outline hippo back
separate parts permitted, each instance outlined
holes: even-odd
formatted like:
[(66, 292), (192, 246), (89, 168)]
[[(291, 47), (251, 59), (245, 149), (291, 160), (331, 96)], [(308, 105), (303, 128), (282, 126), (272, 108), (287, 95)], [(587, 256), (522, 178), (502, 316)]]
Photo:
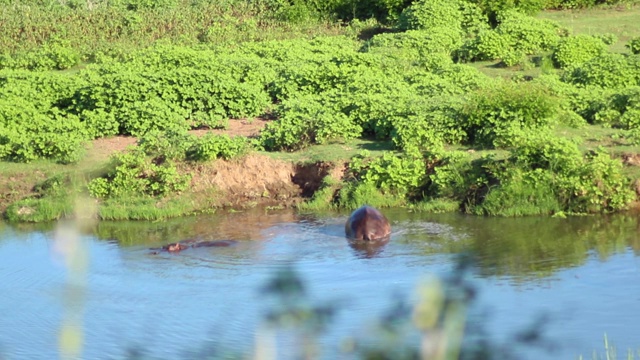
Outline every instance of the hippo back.
[(352, 213), (345, 226), (345, 232), (347, 237), (353, 240), (360, 241), (377, 241), (387, 239), (391, 232), (391, 227), (388, 220), (381, 212), (374, 208), (369, 206), (363, 206)]

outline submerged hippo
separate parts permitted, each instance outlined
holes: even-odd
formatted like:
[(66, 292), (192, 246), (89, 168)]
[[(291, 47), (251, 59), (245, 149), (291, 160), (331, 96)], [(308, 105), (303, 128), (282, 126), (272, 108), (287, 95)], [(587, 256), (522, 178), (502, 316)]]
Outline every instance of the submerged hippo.
[(381, 241), (387, 241), (391, 231), (391, 227), (389, 222), (387, 219), (381, 212), (374, 208), (369, 206), (363, 206), (353, 212), (350, 216), (345, 226), (346, 236), (350, 239), (356, 241), (364, 241), (368, 242)]
[(234, 245), (238, 242), (234, 240), (218, 240), (212, 241), (190, 240), (186, 240), (182, 242), (171, 243), (160, 248), (153, 248), (150, 250), (157, 250), (151, 253), (156, 254), (160, 251), (165, 251), (173, 253), (176, 253), (189, 248), (208, 247), (226, 247)]

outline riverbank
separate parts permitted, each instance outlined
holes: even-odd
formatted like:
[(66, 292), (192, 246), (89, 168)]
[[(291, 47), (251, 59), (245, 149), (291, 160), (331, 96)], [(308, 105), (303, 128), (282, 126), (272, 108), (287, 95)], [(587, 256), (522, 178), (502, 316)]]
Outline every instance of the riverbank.
[[(474, 3), (415, 3), (403, 10), (398, 20), (355, 20), (344, 26), (326, 26), (328, 19), (315, 18), (317, 30), (280, 19), (265, 9), (255, 8), (230, 29), (202, 18), (202, 29), (191, 29), (182, 37), (159, 35), (163, 41), (152, 41), (133, 29), (129, 36), (144, 42), (115, 52), (97, 54), (54, 39), (38, 47), (35, 37), (4, 57), (0, 65), (0, 160), (0, 209), (10, 221), (46, 221), (74, 215), (78, 200), (95, 205), (95, 216), (104, 219), (158, 219), (221, 209), (261, 206), (307, 209), (354, 208), (365, 202), (377, 207), (404, 206), (423, 211), (461, 211), (468, 214), (505, 216), (582, 214), (623, 211), (637, 201), (638, 157), (640, 145), (640, 26), (631, 20), (640, 10), (634, 6), (604, 8), (588, 14), (590, 18), (619, 19), (620, 28), (602, 24), (602, 32), (585, 33), (585, 23), (572, 21), (580, 12), (548, 13), (535, 17), (514, 9), (497, 14)], [(242, 37), (270, 24), (278, 31), (274, 38)], [(147, 10), (114, 8), (107, 11), (141, 15)], [(58, 9), (55, 17), (71, 13), (91, 10)], [(157, 21), (164, 21), (169, 10), (156, 9)], [(307, 32), (285, 37), (287, 26)], [(432, 14), (450, 14), (436, 23)], [(233, 18), (233, 7), (219, 10)]]
[[(63, 165), (51, 163), (10, 164), (8, 173), (0, 183), (0, 211), (13, 221), (37, 222), (77, 216), (77, 206), (86, 211), (87, 207), (77, 201), (93, 203), (90, 207), (94, 217), (105, 220), (153, 220), (223, 210), (239, 210), (257, 207), (272, 209), (292, 208), (310, 210), (337, 209), (340, 190), (347, 188), (351, 182), (348, 166), (351, 158), (364, 148), (379, 156), (389, 149), (389, 145), (375, 141), (332, 144), (312, 147), (295, 153), (270, 153), (253, 151), (243, 156), (229, 160), (220, 159), (203, 163), (183, 163), (178, 166), (180, 173), (192, 176), (186, 189), (163, 198), (133, 198), (102, 201), (92, 198), (84, 191), (79, 191), (73, 187), (86, 187), (87, 181), (108, 167), (110, 157), (136, 147), (136, 138), (120, 136), (95, 140), (88, 149), (85, 160), (73, 165)], [(627, 205), (626, 209), (637, 209), (640, 204), (640, 154), (627, 152), (623, 148), (613, 153), (629, 180), (628, 185), (636, 194), (634, 200)], [(404, 202), (391, 196), (376, 206), (410, 206), (416, 210), (441, 212), (460, 211), (459, 203)], [(229, 129), (216, 131), (217, 134), (255, 137), (268, 121), (262, 120), (252, 122), (231, 120)], [(593, 151), (603, 142), (601, 136), (597, 142), (584, 141), (585, 152)], [(481, 158), (486, 150), (475, 151), (469, 148), (466, 152)], [(379, 200), (376, 194), (362, 194), (368, 202)], [(200, 137), (208, 131), (195, 131)], [(598, 129), (586, 130), (592, 132)]]

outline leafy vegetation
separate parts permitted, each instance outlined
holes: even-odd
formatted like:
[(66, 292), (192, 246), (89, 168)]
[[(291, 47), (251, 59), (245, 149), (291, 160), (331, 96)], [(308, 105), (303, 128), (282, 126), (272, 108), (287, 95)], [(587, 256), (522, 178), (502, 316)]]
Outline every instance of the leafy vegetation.
[[(380, 205), (440, 204), (433, 209), (462, 209), (470, 213), (510, 215), (595, 212), (623, 210), (633, 198), (623, 167), (605, 149), (583, 154), (577, 145), (551, 134), (558, 125), (574, 127), (597, 125), (619, 129), (618, 138), (632, 144), (640, 142), (639, 90), (640, 60), (635, 54), (635, 38), (627, 43), (632, 54), (609, 51), (620, 40), (616, 34), (575, 35), (555, 21), (529, 16), (540, 9), (587, 6), (581, 3), (533, 1), (510, 2), (500, 1), (273, 1), (184, 4), (177, 0), (127, 2), (55, 5), (47, 14), (41, 4), (19, 3), (2, 13), (4, 30), (23, 29), (18, 40), (11, 31), (1, 32), (0, 43), (6, 45), (0, 60), (0, 160), (14, 162), (54, 161), (64, 164), (81, 162), (88, 141), (121, 134), (138, 138), (138, 148), (117, 155), (99, 171), (91, 172), (81, 190), (106, 203), (129, 197), (166, 199), (188, 190), (189, 174), (181, 170), (188, 162), (235, 158), (253, 150), (293, 152), (357, 140), (374, 139), (395, 147), (377, 157), (364, 153), (350, 159), (347, 177), (327, 182), (314, 202), (318, 208), (321, 197), (328, 207), (345, 206), (380, 199)], [(256, 139), (211, 134), (197, 138), (186, 133), (194, 129), (225, 129), (230, 119), (273, 118)], [(492, 78), (464, 62), (490, 61), (524, 72), (516, 76)], [(334, 29), (310, 39), (304, 34), (310, 27), (338, 19), (354, 19), (348, 28)], [(31, 9), (30, 16), (19, 19), (15, 11)], [(547, 152), (535, 155), (531, 145)], [(80, 21), (92, 25), (80, 30)], [(532, 68), (539, 73), (523, 75)]]

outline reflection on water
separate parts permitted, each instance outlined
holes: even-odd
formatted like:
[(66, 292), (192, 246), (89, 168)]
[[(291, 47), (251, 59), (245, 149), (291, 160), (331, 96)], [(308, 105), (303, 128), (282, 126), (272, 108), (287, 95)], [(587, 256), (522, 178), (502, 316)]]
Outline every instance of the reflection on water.
[(373, 242), (353, 241), (349, 241), (349, 245), (354, 251), (356, 255), (362, 258), (372, 258), (377, 257), (381, 255), (390, 238), (385, 239)]
[[(640, 296), (638, 217), (631, 215), (580, 217), (564, 219), (537, 217), (512, 219), (412, 213), (401, 208), (384, 212), (394, 226), (390, 242), (369, 248), (347, 242), (344, 236), (344, 222), (349, 214), (298, 215), (292, 212), (259, 210), (184, 218), (158, 222), (101, 222), (83, 227), (77, 241), (78, 249), (85, 249), (88, 263), (83, 280), (82, 307), (73, 311), (83, 320), (70, 327), (83, 331), (83, 358), (112, 358), (125, 356), (131, 348), (159, 358), (189, 358), (196, 354), (249, 353), (255, 342), (255, 334), (272, 303), (261, 291), (272, 274), (284, 264), (293, 264), (306, 282), (308, 293), (315, 301), (341, 303), (341, 308), (320, 340), (325, 357), (340, 351), (342, 339), (367, 334), (374, 318), (380, 316), (399, 297), (411, 300), (414, 287), (425, 274), (445, 275), (453, 270), (455, 254), (470, 253), (477, 255), (473, 273), (480, 297), (470, 316), (471, 323), (482, 324), (496, 341), (505, 341), (543, 315), (549, 316), (544, 330), (560, 344), (553, 351), (554, 358), (572, 358), (599, 348), (604, 332), (623, 350), (640, 347), (634, 335), (640, 316), (636, 310)], [(0, 355), (11, 359), (59, 357), (58, 334), (70, 306), (68, 298), (69, 269), (56, 260), (55, 224), (10, 226), (0, 223), (0, 322)], [(148, 249), (188, 239), (239, 241), (234, 247), (190, 248), (177, 254), (165, 253), (154, 254)], [(519, 358), (539, 358), (541, 349), (522, 349)], [(287, 347), (287, 340), (279, 339), (278, 347)]]

